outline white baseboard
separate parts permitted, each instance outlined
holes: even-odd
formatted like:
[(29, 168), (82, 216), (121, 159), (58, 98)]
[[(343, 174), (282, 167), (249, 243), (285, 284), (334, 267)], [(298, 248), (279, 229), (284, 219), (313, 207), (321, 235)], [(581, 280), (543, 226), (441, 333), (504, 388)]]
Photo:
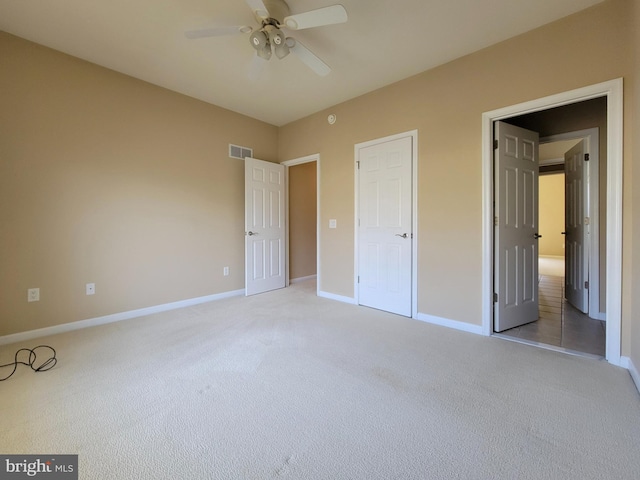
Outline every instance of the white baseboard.
[(467, 323), (435, 316), (421, 313), (417, 313), (417, 314), (414, 318), (421, 321), (463, 331), (480, 335), (483, 335), (482, 325), (475, 325)]
[(135, 318), (152, 314), (186, 307), (240, 295), (244, 295), (245, 289), (226, 292), (200, 297), (144, 308), (83, 320), (8, 335), (0, 337), (0, 345), (5, 345), (76, 330)]
[(318, 290), (317, 295), (317, 296), (346, 303), (355, 305), (357, 304), (355, 298), (338, 295)]
[(640, 393), (640, 373), (634, 364), (630, 357), (621, 357), (621, 367), (627, 368), (632, 378), (639, 393)]
[[(463, 322), (447, 319), (421, 313), (418, 313), (414, 318), (418, 320), (454, 329), (476, 334), (483, 335), (482, 326), (478, 325), (474, 325)], [(343, 296), (321, 291), (318, 291), (317, 296), (339, 301), (350, 304), (357, 305), (355, 298)]]
[(316, 279), (317, 277), (317, 275), (308, 275), (310, 276), (299, 277), (294, 279), (290, 279), (290, 284), (292, 284), (302, 282), (309, 280)]

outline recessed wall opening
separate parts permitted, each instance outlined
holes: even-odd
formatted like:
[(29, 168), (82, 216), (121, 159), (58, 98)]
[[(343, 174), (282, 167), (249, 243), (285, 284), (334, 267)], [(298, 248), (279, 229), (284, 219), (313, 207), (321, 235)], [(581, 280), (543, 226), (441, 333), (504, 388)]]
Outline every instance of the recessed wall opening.
[(539, 136), (537, 212), (538, 216), (536, 249), (538, 266), (537, 289), (538, 315), (534, 321), (500, 332), (501, 336), (528, 343), (538, 343), (576, 353), (604, 357), (606, 342), (606, 277), (600, 273), (606, 271), (606, 165), (607, 97), (601, 97), (510, 118), (501, 121), (537, 132)]

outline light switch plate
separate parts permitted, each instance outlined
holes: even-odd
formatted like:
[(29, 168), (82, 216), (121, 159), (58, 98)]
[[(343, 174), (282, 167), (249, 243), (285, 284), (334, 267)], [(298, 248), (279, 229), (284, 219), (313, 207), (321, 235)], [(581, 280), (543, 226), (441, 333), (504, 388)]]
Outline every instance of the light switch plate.
[(32, 288), (28, 289), (27, 301), (30, 302), (35, 302), (40, 300), (40, 289), (38, 288)]
[(337, 229), (337, 220), (335, 219), (330, 219), (329, 222), (329, 228), (335, 229), (336, 227)]

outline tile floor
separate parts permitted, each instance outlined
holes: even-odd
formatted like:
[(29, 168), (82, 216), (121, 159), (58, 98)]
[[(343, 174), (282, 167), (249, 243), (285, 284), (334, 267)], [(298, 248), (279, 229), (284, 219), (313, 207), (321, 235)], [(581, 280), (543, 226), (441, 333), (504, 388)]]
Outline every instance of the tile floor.
[(539, 288), (539, 320), (504, 332), (499, 335), (517, 339), (526, 343), (548, 345), (574, 353), (580, 353), (604, 357), (605, 353), (605, 322), (592, 319), (575, 308), (563, 299), (564, 277), (553, 275), (540, 275)]

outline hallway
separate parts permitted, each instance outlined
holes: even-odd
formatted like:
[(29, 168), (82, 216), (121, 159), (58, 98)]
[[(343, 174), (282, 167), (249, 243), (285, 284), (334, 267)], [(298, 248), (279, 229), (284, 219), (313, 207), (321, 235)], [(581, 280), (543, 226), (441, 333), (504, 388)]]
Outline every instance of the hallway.
[(539, 266), (539, 320), (504, 332), (498, 335), (529, 344), (551, 346), (558, 350), (592, 356), (601, 357), (605, 356), (606, 325), (603, 321), (591, 319), (564, 300), (564, 261), (560, 258), (540, 257)]

